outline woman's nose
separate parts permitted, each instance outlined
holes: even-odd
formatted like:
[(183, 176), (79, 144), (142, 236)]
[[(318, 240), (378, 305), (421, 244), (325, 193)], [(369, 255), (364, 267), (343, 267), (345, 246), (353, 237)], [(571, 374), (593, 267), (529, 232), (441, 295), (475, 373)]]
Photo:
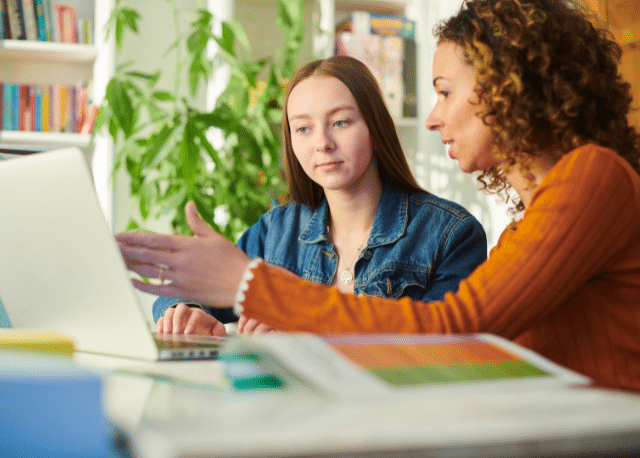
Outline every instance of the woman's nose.
[(322, 131), (318, 133), (318, 137), (316, 140), (316, 149), (319, 151), (329, 151), (333, 149), (335, 145), (333, 141), (326, 131)]
[(425, 126), (428, 130), (432, 131), (436, 131), (440, 129), (442, 125), (442, 122), (435, 112), (435, 106), (434, 108), (431, 112), (427, 118), (425, 122)]

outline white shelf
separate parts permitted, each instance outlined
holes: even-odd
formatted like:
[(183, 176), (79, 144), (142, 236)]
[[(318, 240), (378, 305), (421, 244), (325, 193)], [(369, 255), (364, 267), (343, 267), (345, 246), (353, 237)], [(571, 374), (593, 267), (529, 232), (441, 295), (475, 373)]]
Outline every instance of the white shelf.
[(76, 146), (82, 148), (87, 148), (90, 141), (90, 136), (81, 134), (71, 133), (32, 132), (21, 131), (0, 131), (0, 147), (9, 146), (14, 149), (22, 149), (33, 150), (50, 149), (54, 147)]
[(13, 58), (27, 61), (32, 60), (47, 60), (59, 62), (93, 62), (98, 54), (95, 45), (81, 44), (57, 43), (51, 42), (20, 40), (0, 40), (0, 58)]
[(368, 11), (374, 11), (378, 13), (396, 15), (404, 15), (406, 7), (414, 0), (335, 0), (335, 10), (338, 11), (348, 10), (353, 11), (359, 10)]

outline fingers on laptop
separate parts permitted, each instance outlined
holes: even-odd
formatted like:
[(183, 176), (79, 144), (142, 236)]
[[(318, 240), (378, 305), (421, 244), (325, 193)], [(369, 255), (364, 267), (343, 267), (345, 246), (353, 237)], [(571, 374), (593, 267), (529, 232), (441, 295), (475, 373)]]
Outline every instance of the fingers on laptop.
[(183, 303), (180, 303), (166, 310), (164, 316), (159, 319), (156, 325), (156, 329), (158, 333), (184, 334), (196, 334), (203, 335), (222, 336), (226, 335), (226, 330), (223, 323), (222, 323), (199, 307), (191, 307)]

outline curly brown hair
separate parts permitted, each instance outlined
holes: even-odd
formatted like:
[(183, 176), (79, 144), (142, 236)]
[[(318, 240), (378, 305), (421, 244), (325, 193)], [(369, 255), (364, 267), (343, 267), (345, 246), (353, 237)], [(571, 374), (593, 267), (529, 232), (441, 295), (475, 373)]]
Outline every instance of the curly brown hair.
[[(475, 68), (479, 101), (479, 115), (495, 134), (493, 153), (504, 165), (484, 171), (478, 178), (485, 190), (499, 193), (509, 188), (503, 172), (517, 165), (527, 178), (534, 180), (529, 168), (531, 158), (542, 154), (549, 155), (556, 161), (566, 153), (586, 143), (593, 143), (613, 149), (640, 173), (640, 134), (628, 123), (632, 100), (630, 84), (623, 80), (618, 68), (622, 51), (606, 28), (594, 26), (598, 20), (573, 0), (465, 0), (459, 12), (436, 27), (434, 33), (439, 42), (452, 42), (461, 47), (467, 62)], [(516, 202), (517, 210), (523, 209), (521, 203)]]

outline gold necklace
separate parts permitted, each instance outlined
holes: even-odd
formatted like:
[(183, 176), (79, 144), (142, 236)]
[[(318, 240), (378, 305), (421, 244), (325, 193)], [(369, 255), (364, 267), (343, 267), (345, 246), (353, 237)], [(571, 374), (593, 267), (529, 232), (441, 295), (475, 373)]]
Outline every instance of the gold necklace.
[[(357, 249), (356, 256), (351, 263), (345, 263), (344, 269), (340, 275), (340, 277), (343, 283), (348, 284), (353, 280), (353, 274), (349, 270), (349, 266), (353, 263), (355, 268), (355, 263), (357, 260), (368, 239), (369, 235), (367, 237), (363, 242)], [(334, 248), (339, 258), (343, 258), (338, 249), (334, 243)]]

